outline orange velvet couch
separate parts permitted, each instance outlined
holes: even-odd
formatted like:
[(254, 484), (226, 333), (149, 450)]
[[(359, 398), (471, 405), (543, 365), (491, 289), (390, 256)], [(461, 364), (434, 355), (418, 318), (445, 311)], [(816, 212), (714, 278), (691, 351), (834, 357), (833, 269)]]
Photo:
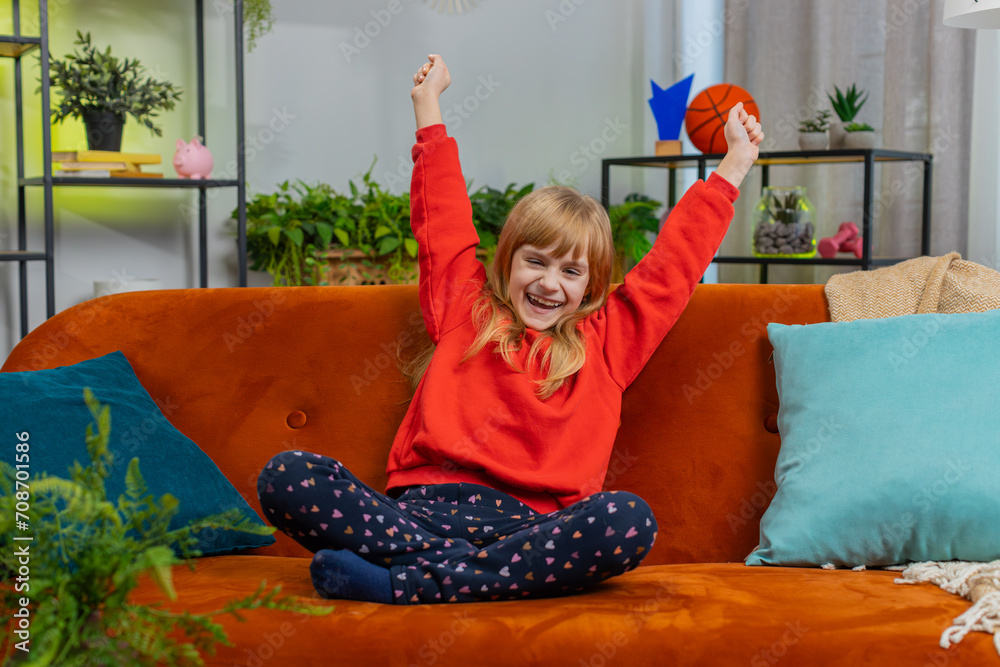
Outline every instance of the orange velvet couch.
[[(948, 651), (937, 646), (940, 634), (969, 604), (931, 585), (894, 585), (895, 572), (747, 567), (742, 561), (757, 543), (759, 521), (774, 491), (773, 472), (780, 441), (772, 426), (778, 402), (765, 323), (813, 323), (830, 318), (821, 285), (700, 285), (678, 323), (624, 397), (622, 420), (605, 487), (635, 492), (650, 502), (660, 525), (659, 538), (641, 567), (582, 594), (562, 598), (455, 605), (397, 606), (317, 599), (309, 582), (309, 553), (281, 534), (273, 546), (251, 552), (198, 559), (196, 569), (174, 568), (179, 600), (167, 606), (204, 612), (255, 590), (261, 580), (335, 609), (331, 615), (314, 617), (260, 610), (246, 613), (246, 622), (222, 619), (233, 645), (205, 658), (210, 665), (592, 665), (886, 665), (947, 666), (1000, 664), (988, 635), (974, 633)], [(333, 456), (374, 487), (384, 488), (388, 448), (407, 407), (408, 389), (393, 361), (395, 346), (411, 351), (425, 338), (415, 286), (167, 290), (122, 294), (84, 303), (60, 313), (29, 334), (9, 356), (3, 371), (55, 367), (122, 350), (153, 399), (171, 404), (170, 421), (199, 445), (258, 512), (255, 483), (259, 469), (278, 451), (300, 449)], [(149, 603), (163, 598), (153, 585), (143, 585), (134, 598)]]

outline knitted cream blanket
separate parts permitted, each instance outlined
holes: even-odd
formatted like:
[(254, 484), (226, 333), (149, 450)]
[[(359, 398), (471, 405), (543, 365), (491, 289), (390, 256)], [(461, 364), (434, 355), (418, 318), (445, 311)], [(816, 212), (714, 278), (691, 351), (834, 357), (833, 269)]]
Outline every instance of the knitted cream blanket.
[(825, 286), (832, 321), (847, 321), (923, 313), (947, 313), (978, 312), (1000, 308), (1000, 272), (962, 259), (958, 252), (938, 257), (920, 257), (873, 271), (860, 271), (832, 276)]
[[(861, 271), (833, 276), (825, 286), (832, 321), (846, 321), (922, 313), (944, 313), (979, 312), (1000, 307), (1000, 272), (963, 260), (957, 252), (939, 257), (921, 257), (875, 271)], [(969, 599), (974, 605), (954, 620), (953, 625), (942, 633), (940, 644), (945, 649), (959, 642), (972, 630), (994, 634), (994, 647), (1000, 652), (1000, 560), (987, 563), (955, 561), (914, 563), (889, 569), (903, 570), (901, 578), (894, 580), (898, 584), (934, 583), (946, 591)]]

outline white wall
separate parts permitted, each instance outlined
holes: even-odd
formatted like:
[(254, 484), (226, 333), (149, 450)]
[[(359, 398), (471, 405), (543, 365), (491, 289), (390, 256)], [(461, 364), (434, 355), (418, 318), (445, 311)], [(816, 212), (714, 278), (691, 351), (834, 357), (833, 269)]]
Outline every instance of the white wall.
[[(374, 176), (397, 192), (407, 189), (414, 127), (409, 94), (412, 74), (431, 50), (445, 55), (454, 81), (442, 100), (450, 131), (459, 141), (466, 176), (475, 186), (548, 182), (553, 175), (599, 197), (601, 158), (651, 153), (648, 73), (667, 82), (672, 73), (674, 3), (666, 0), (479, 0), (472, 10), (461, 15), (441, 13), (419, 0), (366, 0), (347, 3), (316, 0), (273, 0), (276, 24), (246, 61), (247, 178), (252, 191), (271, 191), (283, 180), (325, 181), (342, 190), (378, 157)], [(167, 289), (197, 285), (197, 224), (189, 216), (196, 192), (147, 189), (62, 188), (55, 191), (57, 311), (92, 297), (94, 280), (160, 278)], [(163, 154), (165, 175), (173, 176), (171, 160), (176, 138), (189, 139), (196, 131), (193, 3), (156, 0), (51, 0), (51, 52), (58, 57), (70, 51), (76, 30), (91, 31), (96, 44), (113, 44), (113, 53), (137, 57), (157, 74), (185, 88), (183, 104), (161, 117), (165, 136), (158, 138), (131, 122), (126, 126), (123, 150)], [(216, 155), (216, 175), (235, 157), (232, 17), (221, 0), (206, 3), (208, 78), (208, 144)], [(16, 182), (13, 159), (13, 68), (0, 62), (0, 214), (0, 249), (16, 244)], [(226, 221), (235, 204), (235, 188), (209, 192), (209, 285), (215, 287), (237, 285), (235, 242)], [(16, 263), (0, 264), (0, 354), (4, 358), (20, 336)], [(29, 272), (31, 327), (44, 319), (44, 276), (42, 263), (31, 263)], [(39, 173), (39, 98), (32, 97), (27, 110), (29, 173)], [(53, 144), (56, 149), (85, 147), (81, 122), (70, 120), (54, 129)], [(637, 170), (629, 177), (615, 175), (612, 201), (645, 186), (646, 177)], [(32, 247), (41, 245), (41, 196), (37, 188), (29, 193)], [(26, 81), (38, 79), (37, 58), (27, 67)], [(654, 44), (660, 64), (651, 64), (648, 49)], [(0, 30), (10, 32), (5, 16), (0, 15)]]
[(967, 259), (1000, 270), (1000, 201), (1000, 125), (997, 121), (997, 110), (1000, 106), (1000, 75), (995, 64), (1000, 61), (1000, 32), (993, 30), (978, 30), (976, 38), (976, 55), (975, 88), (972, 135), (974, 139), (971, 150), (969, 226)]

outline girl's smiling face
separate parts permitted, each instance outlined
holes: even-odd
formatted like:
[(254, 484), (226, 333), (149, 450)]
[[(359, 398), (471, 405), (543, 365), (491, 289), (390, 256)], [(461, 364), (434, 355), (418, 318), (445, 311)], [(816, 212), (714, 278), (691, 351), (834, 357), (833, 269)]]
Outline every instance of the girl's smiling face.
[(553, 256), (558, 244), (554, 244), (546, 248), (539, 248), (526, 244), (515, 250), (512, 260), (508, 288), (510, 301), (517, 313), (529, 328), (542, 332), (551, 327), (563, 316), (575, 312), (583, 302), (590, 280), (586, 248), (581, 249), (575, 260), (570, 252), (560, 257)]

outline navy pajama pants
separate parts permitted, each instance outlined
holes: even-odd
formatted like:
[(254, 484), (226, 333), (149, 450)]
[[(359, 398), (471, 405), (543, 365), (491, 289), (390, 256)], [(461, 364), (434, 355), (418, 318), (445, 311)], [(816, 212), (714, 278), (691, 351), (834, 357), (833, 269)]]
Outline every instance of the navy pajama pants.
[(503, 600), (561, 595), (579, 591), (636, 567), (649, 551), (656, 537), (657, 524), (647, 503), (634, 494), (617, 491), (597, 493), (561, 510), (542, 515), (510, 496), (489, 487), (468, 483), (451, 483), (407, 488), (396, 500), (370, 489), (333, 458), (299, 451), (277, 454), (265, 467), (258, 478), (258, 495), (265, 516), (277, 527), (313, 553), (323, 549), (348, 549), (370, 562), (389, 568), (395, 604)]

